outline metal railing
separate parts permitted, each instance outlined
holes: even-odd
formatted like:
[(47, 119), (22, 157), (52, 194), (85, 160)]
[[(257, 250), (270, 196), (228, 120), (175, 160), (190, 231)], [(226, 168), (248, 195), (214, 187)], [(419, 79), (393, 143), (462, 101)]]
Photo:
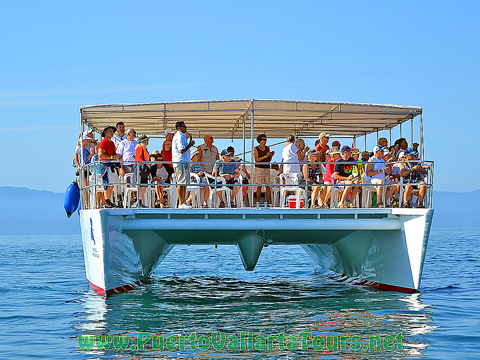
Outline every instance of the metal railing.
[[(342, 162), (342, 165), (355, 165), (360, 167), (357, 171), (359, 183), (340, 183), (332, 176), (330, 183), (323, 182), (323, 177), (318, 184), (310, 184), (303, 173), (304, 164), (315, 164), (320, 167), (335, 166), (335, 162), (288, 162), (289, 165), (299, 164), (303, 174), (297, 177), (297, 181), (285, 183), (280, 171), (275, 177), (271, 171), (288, 163), (266, 163), (236, 162), (241, 168), (245, 165), (250, 176), (248, 183), (244, 183), (244, 178), (240, 174), (238, 184), (226, 184), (222, 176), (217, 173), (204, 180), (200, 176), (199, 183), (195, 185), (200, 191), (207, 186), (217, 194), (219, 188), (236, 186), (240, 187), (239, 193), (243, 195), (232, 201), (236, 202), (237, 207), (286, 207), (285, 199), (281, 198), (282, 188), (288, 187), (292, 193), (298, 188), (297, 196), (303, 195), (303, 208), (312, 208), (311, 194), (315, 187), (321, 187), (325, 192), (335, 196), (346, 187), (350, 188), (359, 187), (359, 194), (356, 199), (350, 199), (350, 203), (356, 202), (355, 207), (368, 208), (372, 207), (372, 201), (365, 201), (365, 192), (371, 192), (378, 193), (377, 189), (381, 188), (383, 203), (387, 205), (385, 198), (387, 189), (394, 186), (397, 202), (393, 205), (401, 207), (403, 202), (403, 195), (407, 189), (413, 188), (413, 193), (425, 191), (423, 206), (430, 209), (433, 205), (434, 162), (414, 160), (382, 163), (364, 162)], [(155, 164), (173, 164), (169, 161), (131, 162), (122, 165), (133, 165), (134, 171), (128, 173), (128, 177), (119, 176), (120, 161), (97, 161), (83, 166), (83, 171), (78, 174), (86, 174), (86, 177), (78, 176), (78, 182), (80, 186), (83, 209), (97, 209), (103, 207), (102, 196), (109, 187), (113, 187), (112, 202), (116, 202), (117, 207), (131, 207), (132, 203), (125, 202), (126, 192), (139, 192), (143, 186), (151, 199), (144, 204), (145, 208), (155, 207), (155, 202), (151, 200), (156, 186), (168, 187), (169, 207), (176, 208), (176, 186), (188, 186), (176, 182), (174, 175), (169, 182), (152, 182), (152, 178), (149, 174), (147, 183), (141, 183), (140, 167), (146, 165), (150, 168)], [(382, 183), (372, 184), (365, 175), (367, 164), (382, 164), (382, 168), (387, 169), (409, 163), (416, 163), (425, 165), (427, 172), (423, 183), (407, 183), (402, 176), (393, 178), (388, 171), (382, 171)], [(254, 183), (255, 165), (269, 165), (272, 181), (267, 184)], [(260, 186), (272, 188), (272, 204), (262, 203), (255, 201), (253, 191)], [(112, 179), (104, 181), (104, 172), (101, 165), (105, 171), (106, 166), (117, 167), (109, 174), (115, 174)], [(210, 207), (216, 208), (219, 204), (218, 196), (212, 196)], [(339, 203), (333, 196), (330, 200), (329, 208), (338, 208)], [(245, 186), (248, 190), (244, 200), (243, 191)], [(137, 193), (137, 201), (132, 204), (138, 206), (140, 200)], [(192, 188), (188, 191), (199, 191)], [(132, 180), (127, 183), (126, 178)], [(206, 164), (205, 161), (197, 164)], [(276, 201), (279, 196), (281, 201)], [(122, 203), (118, 203), (121, 197)], [(248, 199), (248, 206), (245, 200)]]

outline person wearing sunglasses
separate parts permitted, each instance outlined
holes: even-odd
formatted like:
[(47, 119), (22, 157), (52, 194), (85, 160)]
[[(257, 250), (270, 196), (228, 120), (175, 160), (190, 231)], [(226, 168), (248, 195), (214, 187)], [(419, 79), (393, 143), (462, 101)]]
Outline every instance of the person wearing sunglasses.
[(272, 204), (271, 187), (267, 185), (270, 184), (270, 163), (275, 152), (270, 150), (270, 148), (266, 145), (267, 141), (267, 137), (264, 133), (257, 136), (257, 142), (260, 144), (254, 148), (255, 164), (254, 183), (259, 185), (256, 190), (257, 202), (260, 202), (261, 192), (263, 185), (266, 189), (266, 196), (269, 204)]
[(202, 164), (203, 170), (212, 175), (214, 164), (219, 158), (219, 151), (217, 147), (213, 145), (214, 139), (212, 135), (206, 134), (204, 137), (204, 144), (199, 145), (197, 149), (199, 153), (199, 160)]

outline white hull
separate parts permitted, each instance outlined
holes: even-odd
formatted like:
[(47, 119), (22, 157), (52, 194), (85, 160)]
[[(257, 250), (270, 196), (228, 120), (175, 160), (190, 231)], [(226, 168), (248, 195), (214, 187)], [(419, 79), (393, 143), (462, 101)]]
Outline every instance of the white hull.
[(424, 260), (433, 213), (433, 209), (344, 209), (322, 210), (287, 209), (243, 209), (218, 210), (122, 209), (83, 210), (80, 217), (87, 279), (92, 287), (102, 295), (128, 290), (149, 276), (162, 261), (176, 244), (229, 244), (238, 246), (241, 259), (246, 270), (253, 270), (265, 245), (302, 245), (318, 266), (326, 270), (355, 279), (361, 284), (372, 285), (386, 290), (419, 291)]

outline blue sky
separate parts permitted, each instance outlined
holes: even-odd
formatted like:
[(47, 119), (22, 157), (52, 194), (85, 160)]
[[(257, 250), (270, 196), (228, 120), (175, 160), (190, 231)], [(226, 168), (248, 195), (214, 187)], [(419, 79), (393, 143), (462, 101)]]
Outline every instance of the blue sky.
[[(479, 61), (480, 27), (477, 20), (480, 1), (404, 1), (400, 2), (372, 1), (250, 1), (235, 2), (217, 1), (117, 1), (113, 2), (17, 1), (0, 1), (0, 120), (3, 136), (0, 146), (3, 169), (0, 173), (0, 186), (23, 186), (34, 189), (63, 192), (75, 176), (71, 164), (73, 151), (79, 130), (79, 106), (92, 104), (154, 102), (211, 99), (281, 99), (381, 103), (422, 106), (424, 110), (426, 159), (436, 161), (435, 189), (445, 191), (467, 191), (480, 189), (480, 178), (476, 176), (460, 187), (454, 169), (461, 171), (471, 167), (475, 157), (468, 151), (477, 141), (480, 72)], [(152, 142), (149, 149), (158, 148), (160, 143)], [(373, 146), (374, 134), (367, 146)]]

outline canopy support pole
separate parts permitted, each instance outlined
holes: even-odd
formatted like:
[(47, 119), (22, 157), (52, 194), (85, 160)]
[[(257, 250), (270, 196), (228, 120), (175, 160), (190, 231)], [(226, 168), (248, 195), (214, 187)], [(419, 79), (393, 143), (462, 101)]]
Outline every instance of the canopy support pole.
[(81, 206), (83, 206), (86, 210), (86, 190), (84, 190), (86, 184), (85, 183), (83, 168), (84, 164), (83, 138), (83, 134), (85, 130), (85, 123), (83, 122), (81, 114), (80, 113), (81, 131), (79, 141), (81, 142), (79, 143), (80, 149), (80, 167), (78, 170), (79, 175), (78, 178), (79, 185), (80, 191)]
[(414, 137), (414, 128), (413, 117), (411, 120), (411, 146), (413, 149)]
[(244, 161), (246, 161), (246, 120), (244, 117), (243, 122), (242, 132), (243, 140), (243, 156), (242, 156)]
[(402, 135), (402, 124), (401, 122), (399, 126), (400, 132), (400, 138), (404, 137)]
[(392, 144), (392, 130), (390, 127), (389, 132), (389, 143), (391, 147)]
[(365, 133), (364, 138), (364, 149), (366, 152), (367, 148), (367, 133)]
[[(251, 112), (250, 110), (251, 116), (251, 161), (252, 165), (251, 170), (251, 175), (252, 183), (254, 183), (255, 168), (254, 145), (254, 101), (255, 100), (251, 99)], [(254, 203), (254, 187), (250, 186), (248, 191), (250, 191), (250, 200), (251, 198), (253, 203)], [(252, 208), (254, 204), (251, 204)], [(261, 199), (256, 199), (259, 200)]]
[(422, 162), (424, 159), (424, 139), (423, 120), (423, 113), (421, 113), (420, 116), (420, 158)]

